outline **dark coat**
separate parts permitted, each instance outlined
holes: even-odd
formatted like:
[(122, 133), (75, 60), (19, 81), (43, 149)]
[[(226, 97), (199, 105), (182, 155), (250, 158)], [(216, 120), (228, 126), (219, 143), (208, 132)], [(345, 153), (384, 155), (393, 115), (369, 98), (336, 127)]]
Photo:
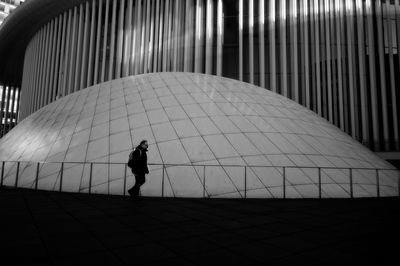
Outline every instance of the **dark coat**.
[(132, 171), (134, 174), (141, 175), (148, 174), (149, 172), (147, 164), (147, 153), (146, 155), (147, 149), (142, 148), (140, 145), (136, 147), (133, 153), (133, 159), (134, 165), (133, 163)]

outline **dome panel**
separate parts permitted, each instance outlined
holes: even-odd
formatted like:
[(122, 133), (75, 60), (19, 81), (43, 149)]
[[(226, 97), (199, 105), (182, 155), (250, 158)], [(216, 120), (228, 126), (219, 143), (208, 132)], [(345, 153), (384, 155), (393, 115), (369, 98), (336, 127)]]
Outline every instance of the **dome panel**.
[[(154, 73), (123, 78), (103, 83), (77, 92), (60, 99), (44, 107), (25, 119), (0, 141), (0, 161), (6, 161), (4, 169), (4, 184), (43, 189), (57, 189), (86, 192), (99, 193), (122, 194), (132, 183), (133, 176), (125, 166), (130, 151), (143, 139), (147, 139), (150, 145), (148, 155), (151, 172), (142, 191), (144, 195), (154, 196), (215, 197), (296, 197), (307, 198), (319, 196), (319, 180), (321, 180), (321, 196), (326, 197), (349, 197), (352, 192), (355, 197), (372, 197), (377, 195), (376, 184), (376, 169), (388, 169), (379, 171), (381, 195), (393, 196), (398, 194), (397, 173), (393, 167), (324, 119), (298, 104), (275, 93), (253, 85), (221, 77), (189, 73)], [(349, 188), (352, 179), (353, 191)], [(41, 162), (38, 169), (36, 162)]]

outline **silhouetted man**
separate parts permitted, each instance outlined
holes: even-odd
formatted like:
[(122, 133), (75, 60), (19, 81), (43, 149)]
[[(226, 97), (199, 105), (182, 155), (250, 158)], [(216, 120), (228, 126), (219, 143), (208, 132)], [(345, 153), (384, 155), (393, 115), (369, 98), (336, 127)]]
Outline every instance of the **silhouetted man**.
[(145, 183), (145, 174), (148, 174), (149, 172), (147, 164), (147, 155), (146, 153), (148, 148), (148, 144), (147, 140), (142, 140), (140, 143), (130, 155), (128, 164), (131, 168), (133, 175), (134, 173), (135, 179), (135, 184), (132, 188), (128, 190), (128, 192), (132, 198), (137, 199), (139, 196), (140, 187)]

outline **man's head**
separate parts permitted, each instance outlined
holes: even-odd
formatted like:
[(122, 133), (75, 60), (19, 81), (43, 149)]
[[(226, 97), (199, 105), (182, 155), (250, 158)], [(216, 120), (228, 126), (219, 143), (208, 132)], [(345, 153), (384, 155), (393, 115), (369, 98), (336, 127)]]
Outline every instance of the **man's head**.
[(148, 148), (148, 144), (147, 140), (143, 140), (140, 142), (140, 146), (144, 149), (147, 149)]

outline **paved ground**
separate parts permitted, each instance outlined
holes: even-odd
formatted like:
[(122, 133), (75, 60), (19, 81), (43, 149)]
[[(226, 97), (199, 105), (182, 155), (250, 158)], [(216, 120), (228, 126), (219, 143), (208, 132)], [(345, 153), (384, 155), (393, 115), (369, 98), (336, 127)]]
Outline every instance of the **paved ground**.
[(396, 264), (392, 259), (398, 262), (400, 222), (400, 202), (399, 198), (343, 200), (235, 200), (146, 198), (138, 202), (133, 202), (127, 197), (49, 192), (1, 188), (0, 193), (0, 264), (61, 265), (130, 265), (134, 264), (145, 265), (219, 265), (223, 263), (227, 265), (341, 265), (350, 263), (384, 265)]

